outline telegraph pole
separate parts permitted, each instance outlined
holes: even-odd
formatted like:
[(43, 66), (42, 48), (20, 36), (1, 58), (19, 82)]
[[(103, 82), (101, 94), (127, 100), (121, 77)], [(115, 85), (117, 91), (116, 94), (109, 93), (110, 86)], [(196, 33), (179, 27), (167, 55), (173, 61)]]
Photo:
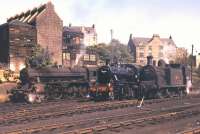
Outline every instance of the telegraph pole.
[(112, 43), (113, 39), (113, 29), (110, 30), (111, 38), (110, 44), (112, 48), (111, 52), (112, 50), (111, 55), (111, 63), (113, 63), (114, 55), (113, 56), (114, 51), (113, 46), (113, 41)]
[(194, 45), (192, 43), (192, 51), (191, 56), (192, 54), (191, 58), (192, 56), (191, 65), (191, 81), (192, 83), (192, 79), (193, 67), (193, 53)]
[(110, 30), (111, 36), (111, 43), (113, 39), (113, 29)]

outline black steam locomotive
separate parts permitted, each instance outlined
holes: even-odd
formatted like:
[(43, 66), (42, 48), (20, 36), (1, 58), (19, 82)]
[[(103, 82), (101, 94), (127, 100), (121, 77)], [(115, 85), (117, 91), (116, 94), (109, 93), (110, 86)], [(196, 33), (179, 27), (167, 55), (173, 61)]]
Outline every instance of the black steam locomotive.
[(87, 96), (90, 87), (96, 80), (96, 67), (80, 67), (76, 66), (76, 67), (63, 68), (49, 67), (37, 69), (29, 68), (24, 68), (24, 69), (20, 71), (20, 79), (21, 83), (19, 88), (11, 91), (11, 94), (10, 99), (14, 101), (25, 100), (29, 102), (41, 101), (45, 99), (55, 99), (79, 97), (83, 97)]
[(110, 99), (135, 98), (137, 95), (137, 90), (139, 86), (138, 84), (139, 82), (139, 66), (134, 65), (130, 64), (116, 64), (112, 65), (109, 65), (100, 67), (97, 71), (97, 81), (95, 86), (91, 91), (90, 93), (92, 98), (97, 99), (107, 99), (112, 98)]
[(158, 98), (175, 96), (180, 95), (185, 95), (188, 82), (190, 79), (190, 72), (187, 67), (179, 64), (165, 64), (164, 60), (159, 61), (158, 66), (152, 65), (152, 57), (148, 57), (148, 64), (142, 67), (137, 65), (129, 64), (115, 64), (98, 67), (90, 67), (56, 68), (43, 68), (37, 69), (27, 68), (23, 69), (20, 73), (21, 84), (19, 88), (11, 91), (11, 100), (17, 101), (20, 97), (30, 102), (41, 101), (45, 99), (58, 99), (65, 98), (84, 97), (88, 96), (95, 100), (122, 99), (143, 98), (141, 97), (150, 98)]
[(98, 69), (97, 74), (97, 82), (95, 88), (91, 90), (91, 95), (93, 98), (100, 99), (98, 98), (105, 99), (112, 98), (116, 99), (131, 98), (136, 98), (140, 99), (144, 97), (145, 98), (150, 98), (148, 99), (157, 98), (170, 97), (175, 96), (186, 95), (186, 90), (188, 93), (188, 88), (192, 88), (187, 86), (190, 79), (190, 71), (186, 66), (178, 64), (167, 64), (162, 60), (159, 61), (157, 66), (152, 65), (152, 56), (148, 56), (148, 65), (142, 67), (135, 65), (127, 64), (113, 65), (103, 66)]
[(175, 96), (180, 95), (186, 95), (187, 88), (191, 88), (192, 87), (187, 87), (187, 85), (190, 79), (190, 71), (186, 66), (179, 64), (164, 64), (166, 63), (162, 60), (161, 59), (158, 63), (158, 66), (153, 66), (152, 63), (152, 56), (149, 56), (148, 59), (148, 64), (140, 69), (140, 81), (139, 85), (140, 85), (139, 89), (146, 98), (159, 98)]

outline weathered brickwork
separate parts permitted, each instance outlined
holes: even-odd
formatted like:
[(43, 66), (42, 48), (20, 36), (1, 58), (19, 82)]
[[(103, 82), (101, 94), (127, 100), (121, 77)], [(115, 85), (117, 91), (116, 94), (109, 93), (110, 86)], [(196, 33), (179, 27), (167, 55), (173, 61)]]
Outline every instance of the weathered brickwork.
[(11, 70), (15, 71), (19, 71), (25, 64), (25, 59), (33, 54), (32, 53), (33, 47), (38, 44), (43, 48), (48, 50), (49, 54), (50, 54), (51, 62), (58, 65), (62, 65), (62, 42), (63, 22), (56, 13), (53, 4), (49, 2), (41, 6), (14, 16), (9, 18), (6, 23), (0, 26), (0, 62), (7, 65)]
[(37, 37), (37, 43), (43, 47), (44, 49), (48, 49), (49, 52), (51, 56), (52, 60), (53, 63), (57, 63), (58, 65), (62, 65), (62, 39), (63, 23), (62, 21), (56, 13), (54, 9), (54, 7), (51, 3), (47, 3), (46, 6), (45, 10), (39, 15), (38, 15), (36, 19)]
[(0, 45), (0, 54), (0, 62), (6, 64), (12, 70), (17, 72), (23, 68), (24, 66), (25, 68), (25, 62), (26, 58), (31, 56), (34, 45), (35, 47), (36, 41), (36, 31), (35, 27), (21, 22), (17, 20), (13, 20), (13, 21), (7, 23), (1, 26), (0, 34), (2, 35), (0, 39), (1, 44)]

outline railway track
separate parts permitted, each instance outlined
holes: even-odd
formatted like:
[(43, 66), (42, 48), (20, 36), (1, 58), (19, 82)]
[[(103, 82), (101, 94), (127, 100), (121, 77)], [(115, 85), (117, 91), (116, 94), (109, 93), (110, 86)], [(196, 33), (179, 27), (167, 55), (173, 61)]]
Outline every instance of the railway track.
[(70, 122), (65, 122), (61, 123), (59, 122), (52, 124), (48, 125), (44, 125), (40, 127), (30, 127), (30, 128), (14, 130), (14, 131), (5, 132), (5, 134), (14, 134), (35, 133), (50, 133), (50, 132), (62, 134), (86, 134), (113, 129), (119, 128), (122, 127), (134, 125), (149, 124), (153, 124), (160, 123), (166, 121), (181, 119), (193, 116), (199, 115), (200, 113), (200, 108), (199, 110), (200, 103), (195, 104), (175, 107), (174, 107), (162, 110), (157, 110), (145, 111), (134, 113), (124, 114), (120, 114), (112, 116), (102, 117), (93, 119), (81, 120), (76, 121), (69, 123)]
[[(8, 113), (1, 116), (0, 117), (0, 126), (8, 126), (14, 124), (21, 124), (30, 122), (38, 120), (43, 120), (60, 117), (63, 116), (70, 116), (78, 114), (89, 113), (100, 111), (103, 111), (116, 109), (123, 108), (132, 107), (137, 105), (137, 100), (128, 100), (124, 101), (105, 102), (94, 104), (89, 104), (77, 106), (75, 106), (72, 104), (62, 104), (58, 103), (58, 104), (52, 106), (51, 108), (49, 107), (41, 109), (40, 107), (35, 109), (32, 109), (32, 106), (30, 109), (22, 110), (15, 112)], [(179, 100), (181, 98), (168, 98), (166, 99), (161, 99), (149, 100), (145, 101), (145, 104), (153, 104), (171, 101)], [(184, 99), (188, 99), (187, 97)]]
[[(37, 120), (42, 120), (59, 117), (64, 116), (71, 116), (76, 114), (89, 113), (100, 111), (111, 110), (115, 109), (124, 108), (135, 106), (137, 105), (137, 100), (125, 100), (127, 101), (122, 101), (106, 102), (94, 104), (90, 104), (77, 106), (77, 107), (72, 104), (73, 105), (64, 104), (60, 104), (54, 105), (50, 108), (51, 107), (44, 108), (43, 106), (43, 109), (39, 108), (33, 109), (26, 109), (20, 110), (16, 112), (11, 112), (0, 116), (0, 126), (5, 126), (7, 125), (31, 122)], [(170, 101), (178, 100), (180, 98), (169, 98), (165, 99), (161, 99), (149, 100), (145, 101), (145, 104), (152, 104), (165, 102)]]
[(197, 128), (193, 128), (189, 130), (187, 130), (176, 134), (200, 134), (200, 127), (195, 127)]

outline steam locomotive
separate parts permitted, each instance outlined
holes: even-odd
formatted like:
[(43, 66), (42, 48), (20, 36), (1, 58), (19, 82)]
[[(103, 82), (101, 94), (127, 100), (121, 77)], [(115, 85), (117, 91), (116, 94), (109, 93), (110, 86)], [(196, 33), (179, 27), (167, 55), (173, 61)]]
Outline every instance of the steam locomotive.
[(190, 70), (186, 66), (179, 64), (167, 64), (162, 60), (161, 59), (158, 63), (158, 66), (154, 66), (152, 63), (152, 56), (149, 56), (147, 65), (141, 68), (140, 73), (140, 84), (139, 82), (140, 87), (139, 88), (143, 95), (144, 96), (147, 98), (161, 98), (166, 97), (179, 96), (186, 95), (192, 87), (188, 87), (191, 78), (190, 74)]
[(104, 99), (105, 100), (110, 98), (111, 99), (122, 99), (124, 98), (129, 99), (137, 97), (138, 89), (139, 85), (139, 66), (134, 65), (130, 64), (112, 64), (114, 65), (110, 65), (99, 67), (97, 71), (97, 81), (95, 86), (96, 87), (92, 89), (90, 93), (92, 98), (96, 99), (100, 99), (100, 100)]
[(149, 98), (159, 98), (175, 96), (180, 95), (186, 95), (187, 89), (192, 87), (187, 87), (188, 82), (190, 79), (190, 72), (188, 68), (182, 65), (178, 64), (165, 64), (164, 60), (159, 61), (158, 66), (152, 65), (152, 57), (148, 57), (148, 64), (142, 67), (137, 65), (131, 64), (114, 64), (97, 67), (78, 67), (78, 66), (71, 68), (51, 68), (53, 67), (36, 69), (31, 68), (27, 68), (23, 69), (20, 73), (20, 77), (21, 83), (19, 88), (11, 91), (10, 95), (11, 100), (17, 101), (22, 99), (31, 102), (39, 102), (46, 99), (59, 99), (64, 98), (85, 97), (89, 97), (95, 100), (123, 99), (142, 98), (142, 97)]
[(154, 66), (152, 60), (153, 56), (149, 56), (147, 60), (148, 61), (147, 65), (142, 67), (140, 66), (129, 64), (124, 64), (107, 66), (103, 66), (98, 69), (97, 74), (97, 78), (96, 87), (91, 90), (91, 96), (97, 99), (101, 98), (102, 99), (108, 99), (109, 97), (115, 99), (125, 99), (136, 98), (140, 99), (144, 97), (149, 99), (156, 98), (160, 98), (186, 95), (191, 89), (190, 79), (191, 78), (190, 74), (190, 70), (185, 66), (180, 64), (167, 64), (162, 60), (158, 61), (158, 66)]
[(96, 67), (82, 67), (74, 66), (76, 67), (63, 68), (49, 67), (37, 69), (29, 68), (25, 68), (20, 71), (20, 81), (21, 81), (20, 85), (21, 86), (16, 89), (11, 91), (10, 99), (15, 102), (18, 101), (39, 102), (43, 100), (54, 99), (68, 98), (79, 97), (83, 97), (87, 96), (90, 87), (96, 80)]

